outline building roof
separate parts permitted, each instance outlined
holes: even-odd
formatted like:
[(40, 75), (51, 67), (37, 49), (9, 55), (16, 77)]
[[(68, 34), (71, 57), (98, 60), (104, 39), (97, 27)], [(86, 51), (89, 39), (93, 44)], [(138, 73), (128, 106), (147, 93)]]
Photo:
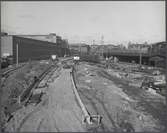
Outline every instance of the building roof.
[(15, 36), (22, 37), (26, 38), (33, 39), (41, 41), (45, 41), (49, 42), (56, 43), (57, 39), (60, 40), (62, 40), (61, 36), (57, 36), (55, 33), (45, 34), (41, 35), (43, 34), (39, 35), (21, 35), (23, 34), (19, 35), (20, 34), (16, 35), (18, 34), (14, 35), (8, 35), (2, 32), (1, 31), (1, 36), (8, 36), (6, 37), (11, 36)]
[(88, 44), (84, 43), (70, 43), (69, 46), (77, 46), (75, 47), (80, 46), (90, 46)]
[(153, 43), (152, 45), (161, 45), (161, 44), (165, 45), (166, 44), (167, 46), (167, 42), (164, 41), (162, 42)]
[(56, 40), (52, 40), (54, 39), (50, 37), (52, 36), (46, 35), (15, 35), (17, 36), (26, 38), (38, 40), (43, 41), (52, 42), (56, 43)]

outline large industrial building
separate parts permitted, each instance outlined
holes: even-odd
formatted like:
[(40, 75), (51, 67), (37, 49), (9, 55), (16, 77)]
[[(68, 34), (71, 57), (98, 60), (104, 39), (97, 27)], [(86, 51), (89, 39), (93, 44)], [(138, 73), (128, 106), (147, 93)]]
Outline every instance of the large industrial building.
[(69, 48), (67, 40), (63, 40), (60, 36), (56, 36), (55, 34), (51, 34), (47, 35), (2, 35), (1, 38), (1, 56), (7, 56), (11, 55), (13, 58), (13, 63), (20, 62), (24, 62), (30, 60), (44, 59), (48, 59), (52, 54), (55, 54), (59, 56), (60, 57), (66, 55), (64, 54), (69, 54)]

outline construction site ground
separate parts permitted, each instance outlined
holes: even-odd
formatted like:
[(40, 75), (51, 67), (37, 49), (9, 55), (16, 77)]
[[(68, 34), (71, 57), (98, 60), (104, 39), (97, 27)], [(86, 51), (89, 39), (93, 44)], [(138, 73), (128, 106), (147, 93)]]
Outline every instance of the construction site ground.
[(22, 108), (15, 112), (14, 117), (6, 126), (6, 131), (12, 131), (23, 132), (27, 131), (34, 132), (40, 131), (55, 132), (76, 131), (80, 132), (82, 131), (86, 131), (85, 129), (85, 125), (82, 124), (82, 113), (80, 108), (77, 104), (77, 101), (75, 100), (75, 96), (73, 92), (71, 79), (70, 75), (71, 69), (64, 69), (60, 67), (54, 71), (47, 82), (48, 86), (44, 88), (39, 89), (43, 89), (45, 93), (42, 98), (42, 101), (37, 105), (33, 103), (28, 104), (26, 107)]
[(165, 98), (159, 94), (153, 94), (147, 91), (140, 88), (141, 80), (136, 81), (135, 78), (141, 79), (139, 78), (143, 76), (143, 73), (129, 73), (129, 75), (124, 78), (123, 74), (120, 70), (116, 70), (111, 68), (110, 69), (106, 69), (99, 67), (95, 64), (93, 65), (89, 63), (83, 62), (76, 66), (76, 71), (75, 78), (77, 82), (78, 91), (84, 104), (85, 104), (88, 111), (91, 115), (96, 115), (98, 114), (102, 116), (102, 123), (97, 127), (90, 128), (90, 131), (112, 131), (116, 132), (123, 131), (121, 124), (123, 121), (127, 120), (129, 124), (133, 131), (138, 132), (147, 132), (164, 131), (166, 123), (165, 117), (166, 107)]
[[(24, 131), (35, 132), (39, 131), (54, 132), (67, 132), (65, 131), (78, 132), (90, 131), (92, 132), (101, 131), (105, 131), (122, 132), (124, 127), (122, 127), (123, 121), (127, 120), (132, 130), (136, 132), (147, 132), (164, 131), (165, 129), (166, 121), (164, 116), (166, 111), (165, 97), (158, 94), (153, 94), (147, 91), (140, 88), (141, 80), (135, 80), (135, 78), (139, 78), (143, 76), (142, 73), (133, 73), (129, 74), (126, 78), (121, 78), (124, 76), (120, 76), (122, 71), (117, 70), (110, 68), (111, 69), (106, 69), (95, 64), (91, 64), (87, 62), (81, 62), (77, 65), (75, 65), (74, 78), (76, 82), (77, 89), (81, 99), (90, 115), (96, 115), (98, 114), (102, 116), (102, 121), (99, 125), (95, 124), (89, 125), (83, 122), (83, 113), (73, 91), (73, 86), (70, 75), (72, 68), (64, 68), (60, 61), (57, 65), (58, 67), (49, 73), (51, 74), (42, 80), (37, 89), (41, 89), (44, 93), (41, 100), (38, 104), (32, 101), (27, 106), (17, 109), (13, 114), (13, 118), (9, 122), (5, 124), (5, 131), (26, 132)], [(68, 63), (71, 65), (71, 62)], [(47, 86), (44, 85), (47, 83)]]

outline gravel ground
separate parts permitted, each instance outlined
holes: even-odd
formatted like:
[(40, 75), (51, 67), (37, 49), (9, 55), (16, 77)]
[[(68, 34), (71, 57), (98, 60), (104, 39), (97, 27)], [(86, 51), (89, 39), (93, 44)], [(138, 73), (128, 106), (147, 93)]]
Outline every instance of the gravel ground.
[[(164, 104), (165, 98), (160, 95), (154, 95), (150, 93), (140, 89), (139, 87), (130, 86), (129, 81), (125, 78), (117, 77), (113, 69), (107, 72), (105, 69), (97, 67), (96, 65), (91, 65), (83, 63), (79, 63), (81, 64), (76, 68), (77, 72), (76, 71), (75, 77), (77, 84), (78, 90), (80, 95), (90, 114), (94, 115), (99, 114), (103, 117), (101, 126), (90, 128), (90, 131), (112, 131), (117, 132), (125, 130), (121, 123), (125, 123), (125, 119), (129, 125), (129, 127), (132, 131), (141, 132), (145, 132), (164, 131), (165, 127), (165, 122), (164, 118), (166, 107)], [(139, 77), (141, 76), (137, 74), (133, 76)]]

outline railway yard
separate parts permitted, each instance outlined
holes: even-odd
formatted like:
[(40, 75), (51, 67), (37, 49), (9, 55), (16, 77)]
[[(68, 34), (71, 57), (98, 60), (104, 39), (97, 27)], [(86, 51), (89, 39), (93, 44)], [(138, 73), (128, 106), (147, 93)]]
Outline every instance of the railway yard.
[(56, 132), (63, 132), (67, 131), (76, 132), (85, 132), (83, 131), (98, 132), (108, 131), (117, 132), (158, 132), (165, 131), (166, 120), (165, 117), (166, 107), (165, 96), (159, 93), (154, 93), (148, 89), (143, 89), (141, 88), (143, 77), (149, 73), (132, 71), (136, 66), (131, 64), (131, 65), (119, 63), (114, 63), (109, 67), (107, 68), (103, 65), (82, 61), (77, 64), (73, 62), (72, 58), (68, 57), (69, 58), (62, 58), (54, 62), (50, 60), (32, 61), (22, 64), (17, 68), (7, 70), (2, 79), (2, 87), (3, 91), (1, 100), (2, 106), (2, 117), (1, 121), (3, 126), (3, 131), (16, 132), (22, 132), (26, 131), (35, 132), (39, 131)]
[(112, 132), (116, 133), (151, 132), (167, 132), (167, 100), (166, 96), (167, 92), (167, 42), (165, 38), (165, 1), (155, 2), (150, 1), (142, 2), (131, 1), (125, 2), (121, 1), (115, 2), (103, 1), (80, 2), (74, 1), (70, 2), (52, 1), (45, 2), (41, 1), (37, 2), (15, 2), (1, 1), (1, 12), (2, 19), (1, 30), (1, 43), (0, 47), (1, 54), (0, 63), (1, 67), (0, 100), (0, 132), (86, 132)]

